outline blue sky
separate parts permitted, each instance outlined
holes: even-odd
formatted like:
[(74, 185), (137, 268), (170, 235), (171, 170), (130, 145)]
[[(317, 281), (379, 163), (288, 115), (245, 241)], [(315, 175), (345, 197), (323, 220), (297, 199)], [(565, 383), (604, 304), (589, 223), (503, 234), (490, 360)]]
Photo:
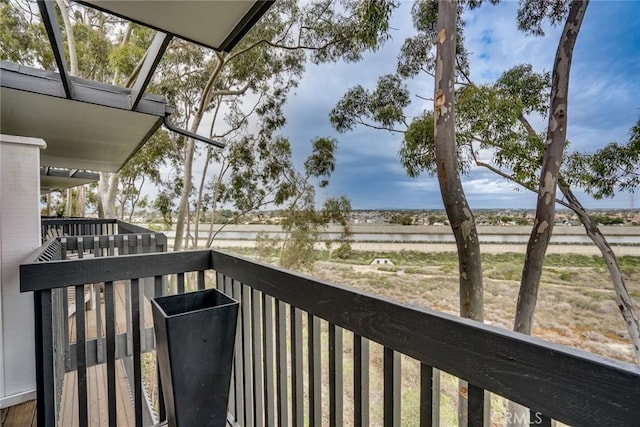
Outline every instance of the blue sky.
[[(295, 157), (300, 166), (310, 150), (310, 141), (317, 136), (331, 136), (339, 140), (336, 170), (328, 187), (319, 191), (319, 203), (326, 197), (345, 195), (351, 199), (353, 209), (399, 208), (414, 209), (439, 209), (443, 207), (436, 179), (426, 176), (410, 179), (405, 173), (397, 155), (402, 137), (385, 132), (360, 128), (342, 135), (333, 130), (329, 122), (329, 112), (348, 89), (357, 84), (372, 89), (380, 75), (395, 72), (397, 54), (404, 39), (413, 33), (410, 16), (412, 1), (403, 1), (392, 20), (393, 38), (378, 52), (368, 54), (357, 64), (339, 64), (309, 65), (299, 87), (288, 103), (286, 109), (287, 125), (283, 132), (292, 142)], [(640, 115), (640, 1), (591, 1), (575, 49), (570, 86), (568, 138), (575, 149), (586, 152), (593, 151), (611, 141), (627, 142), (630, 129)], [(551, 71), (561, 28), (549, 28), (544, 37), (526, 36), (516, 29), (517, 1), (507, 1), (495, 6), (487, 5), (466, 15), (466, 45), (471, 55), (471, 79), (477, 82), (490, 82), (515, 64), (531, 63), (536, 71)], [(535, 208), (535, 195), (524, 191), (486, 171), (474, 170), (462, 180), (471, 208)], [(632, 202), (630, 194), (621, 194), (612, 199), (596, 201), (578, 191), (584, 205), (589, 208), (631, 208)], [(433, 80), (426, 76), (409, 83), (413, 92), (431, 98), (433, 91)], [(432, 109), (428, 102), (415, 97), (408, 114), (416, 114), (425, 109)], [(546, 129), (546, 121), (539, 117), (531, 120), (538, 130)], [(640, 206), (640, 195), (636, 194), (634, 207)]]

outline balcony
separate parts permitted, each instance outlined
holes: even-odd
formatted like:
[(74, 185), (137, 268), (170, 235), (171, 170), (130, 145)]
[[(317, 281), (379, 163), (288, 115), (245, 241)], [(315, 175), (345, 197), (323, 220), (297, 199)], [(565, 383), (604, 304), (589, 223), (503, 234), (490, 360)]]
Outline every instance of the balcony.
[[(479, 426), (492, 424), (489, 392), (531, 408), (530, 419), (536, 425), (551, 425), (553, 419), (569, 425), (635, 425), (640, 417), (640, 368), (501, 329), (403, 303), (215, 250), (166, 252), (166, 237), (119, 221), (45, 219), (42, 234), (52, 236), (20, 269), (21, 291), (33, 292), (36, 310), (37, 425), (154, 425), (165, 420), (160, 384), (155, 374), (153, 325), (147, 301), (154, 296), (214, 287), (241, 301), (227, 424), (245, 426), (366, 425), (381, 423), (387, 426), (406, 425), (400, 415), (409, 409), (415, 413), (415, 422), (422, 426), (440, 425), (441, 371), (468, 382), (468, 425)], [(85, 297), (89, 292), (96, 302), (93, 308)]]

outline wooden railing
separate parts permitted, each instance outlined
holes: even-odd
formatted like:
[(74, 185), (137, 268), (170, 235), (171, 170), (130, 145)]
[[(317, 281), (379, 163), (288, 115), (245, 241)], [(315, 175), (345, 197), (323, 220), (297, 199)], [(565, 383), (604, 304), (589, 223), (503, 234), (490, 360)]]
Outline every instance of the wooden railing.
[[(79, 377), (78, 386), (80, 390), (86, 389), (86, 368), (105, 362), (105, 337), (102, 331), (105, 321), (100, 308), (101, 286), (94, 286), (92, 282), (70, 287), (51, 287), (51, 316), (47, 315), (39, 320), (41, 327), (36, 328), (37, 341), (52, 338), (53, 347), (44, 352), (38, 347), (38, 382), (43, 374), (53, 375), (53, 389), (47, 389), (54, 394), (52, 400), (48, 394), (42, 395), (38, 386), (38, 410), (44, 413), (52, 411), (57, 420), (62, 394), (63, 380), (65, 373), (78, 370), (79, 365), (84, 367), (85, 374)], [(65, 237), (51, 237), (30, 257), (37, 263), (75, 259), (97, 258), (120, 255), (167, 251), (167, 239), (165, 235), (116, 220), (73, 218), (42, 218), (42, 237), (59, 235)], [(115, 335), (117, 348), (116, 357), (123, 360), (127, 375), (132, 372), (131, 357), (133, 353), (132, 319), (130, 314), (132, 305), (130, 292), (125, 292), (126, 331)], [(91, 303), (95, 326), (95, 337), (87, 338), (85, 321), (89, 314), (86, 306), (87, 302)], [(144, 351), (154, 350), (153, 328), (142, 329), (142, 343)], [(75, 318), (78, 338), (71, 340), (68, 320), (75, 311), (79, 314)], [(147, 295), (152, 296), (154, 292), (148, 279), (142, 279), (142, 283), (147, 283)], [(36, 318), (42, 314), (38, 306), (44, 300), (36, 298)], [(150, 413), (145, 411), (145, 420), (152, 420)], [(48, 310), (49, 301), (47, 297), (44, 308)], [(131, 285), (125, 282), (127, 289)]]
[[(468, 382), (469, 425), (480, 426), (488, 419), (483, 400), (486, 390), (533, 409), (530, 414), (532, 423), (549, 425), (551, 418), (572, 425), (637, 425), (640, 415), (640, 368), (494, 327), (394, 301), (383, 297), (309, 277), (218, 251), (202, 250), (32, 263), (21, 266), (21, 290), (35, 293), (37, 311), (35, 327), (43, 332), (38, 335), (38, 399), (45, 398), (43, 414), (38, 408), (39, 425), (55, 425), (55, 411), (50, 407), (55, 386), (53, 350), (56, 338), (47, 320), (53, 316), (52, 289), (104, 282), (107, 312), (105, 357), (108, 375), (109, 421), (115, 424), (115, 367), (118, 351), (113, 304), (115, 281), (130, 280), (134, 370), (131, 380), (134, 390), (136, 425), (143, 425), (141, 354), (144, 350), (141, 279), (153, 277), (155, 295), (165, 294), (167, 281), (174, 280), (179, 292), (189, 291), (188, 276), (194, 276), (194, 288), (217, 287), (241, 302), (229, 410), (230, 419), (244, 426), (282, 426), (323, 425), (340, 426), (348, 422), (358, 426), (369, 425), (372, 410), (370, 381), (371, 345), (382, 346), (383, 425), (400, 426), (402, 359), (414, 359), (420, 366), (418, 417), (420, 426), (439, 425), (437, 398), (441, 391), (434, 380), (438, 369)], [(89, 363), (87, 346), (78, 325), (77, 365), (79, 385)], [(79, 392), (80, 423), (86, 425), (86, 390)], [(343, 366), (352, 368), (353, 391), (346, 393)], [(353, 350), (348, 354), (343, 346), (352, 337)], [(345, 398), (353, 409), (345, 412)], [(345, 419), (345, 413), (352, 414), (352, 420)]]
[(115, 219), (101, 219), (95, 218), (41, 217), (41, 234), (43, 242), (53, 237), (78, 236), (102, 236), (124, 234), (141, 234), (152, 233), (151, 230)]

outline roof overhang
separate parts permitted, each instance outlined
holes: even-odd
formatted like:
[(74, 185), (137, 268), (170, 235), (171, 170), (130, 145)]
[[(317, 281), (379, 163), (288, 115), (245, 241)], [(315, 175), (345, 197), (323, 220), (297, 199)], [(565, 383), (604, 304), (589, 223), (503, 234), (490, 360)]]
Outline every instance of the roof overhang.
[(123, 0), (77, 0), (77, 2), (152, 28), (164, 33), (169, 34), (220, 51), (230, 51), (269, 8), (275, 0)]
[(74, 77), (70, 77), (73, 87), (73, 100), (66, 97), (60, 74), (40, 70), (2, 61), (0, 79), (1, 84), (0, 127), (2, 133), (16, 135), (43, 138), (48, 146), (41, 154), (41, 165), (62, 168), (93, 170), (111, 172), (119, 170), (126, 162), (162, 123), (165, 115), (171, 112), (162, 97), (151, 95), (142, 96), (135, 111), (131, 111), (131, 90), (120, 87)]
[(100, 179), (98, 173), (74, 169), (65, 169), (46, 167), (40, 167), (40, 193), (48, 193), (52, 191), (60, 191), (65, 189), (74, 187), (95, 182)]
[(172, 111), (163, 98), (145, 93), (154, 72), (173, 35), (221, 51), (230, 51), (273, 3), (273, 0), (85, 0), (78, 2), (158, 30), (130, 89), (70, 76), (64, 51), (64, 42), (54, 0), (36, 0), (52, 50), (58, 72), (50, 72), (2, 61), (0, 71), (0, 132), (7, 134), (45, 139), (48, 149), (41, 154), (41, 164), (49, 167), (113, 172), (119, 170), (163, 122), (169, 130), (224, 148), (224, 144), (172, 126), (168, 118)]

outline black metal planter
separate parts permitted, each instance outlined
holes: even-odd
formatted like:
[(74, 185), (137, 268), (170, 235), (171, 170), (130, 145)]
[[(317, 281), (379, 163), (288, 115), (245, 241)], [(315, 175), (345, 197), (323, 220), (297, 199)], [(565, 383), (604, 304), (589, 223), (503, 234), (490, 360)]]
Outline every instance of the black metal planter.
[(226, 421), (239, 303), (216, 289), (199, 291), (162, 297), (152, 299), (153, 318), (156, 337), (156, 348), (169, 427), (208, 426), (224, 426)]

